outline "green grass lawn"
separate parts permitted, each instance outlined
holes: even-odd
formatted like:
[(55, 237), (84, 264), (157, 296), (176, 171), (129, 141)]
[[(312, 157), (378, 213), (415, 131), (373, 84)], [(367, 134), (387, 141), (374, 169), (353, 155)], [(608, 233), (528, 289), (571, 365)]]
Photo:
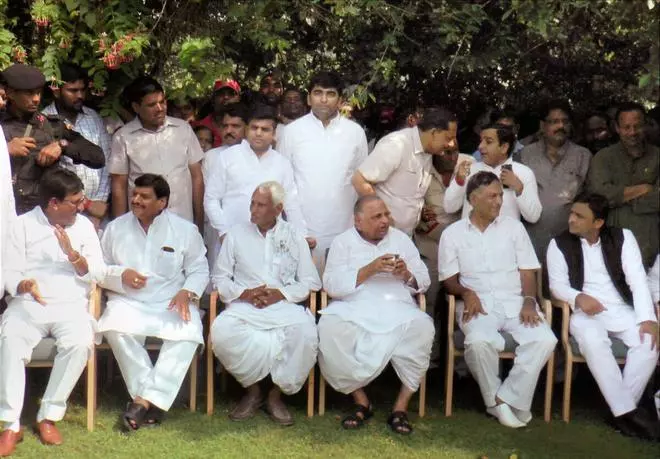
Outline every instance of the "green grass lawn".
[[(554, 420), (547, 425), (541, 418), (540, 395), (536, 396), (535, 418), (526, 428), (515, 430), (505, 428), (484, 415), (474, 382), (457, 383), (457, 405), (454, 417), (444, 418), (441, 402), (441, 374), (435, 373), (429, 380), (429, 400), (426, 418), (410, 417), (416, 430), (409, 438), (390, 433), (385, 422), (396, 388), (392, 375), (380, 377), (370, 391), (377, 415), (360, 431), (344, 431), (338, 421), (349, 406), (348, 398), (330, 391), (328, 410), (324, 417), (306, 418), (304, 414), (305, 398), (302, 393), (288, 400), (294, 406), (296, 425), (287, 428), (277, 426), (262, 412), (254, 419), (240, 423), (230, 421), (227, 416), (228, 411), (242, 393), (230, 385), (229, 395), (218, 394), (215, 415), (209, 417), (201, 412), (191, 413), (181, 407), (173, 409), (161, 427), (141, 430), (130, 436), (123, 435), (116, 428), (117, 419), (126, 401), (121, 381), (117, 380), (101, 391), (96, 431), (89, 433), (85, 427), (85, 409), (82, 403), (82, 386), (76, 391), (65, 420), (58, 424), (65, 438), (65, 444), (59, 447), (43, 447), (32, 433), (27, 434), (24, 442), (17, 448), (16, 458), (226, 458), (408, 458), (509, 458), (514, 452), (519, 459), (544, 458), (635, 458), (660, 458), (660, 447), (656, 444), (623, 437), (603, 424), (602, 417), (607, 413), (602, 400), (594, 397), (595, 385), (588, 379), (583, 385), (575, 384), (573, 420), (568, 425), (559, 420), (559, 393), (555, 393)], [(28, 405), (25, 411), (25, 424), (32, 421), (36, 408)], [(41, 384), (30, 389), (32, 401), (44, 388)], [(205, 398), (200, 395), (199, 404), (205, 404)]]

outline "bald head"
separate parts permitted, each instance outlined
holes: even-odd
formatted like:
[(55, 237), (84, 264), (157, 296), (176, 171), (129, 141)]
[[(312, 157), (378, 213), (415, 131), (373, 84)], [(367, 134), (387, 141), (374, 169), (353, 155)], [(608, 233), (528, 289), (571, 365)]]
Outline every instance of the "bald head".
[(378, 202), (383, 202), (381, 198), (376, 195), (366, 195), (358, 198), (354, 206), (354, 215), (360, 214), (364, 212), (365, 206), (370, 203), (380, 201)]

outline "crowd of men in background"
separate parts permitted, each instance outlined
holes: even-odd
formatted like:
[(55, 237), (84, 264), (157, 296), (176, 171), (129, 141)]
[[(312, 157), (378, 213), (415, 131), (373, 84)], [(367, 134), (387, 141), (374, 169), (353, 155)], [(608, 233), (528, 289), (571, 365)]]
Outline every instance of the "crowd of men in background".
[[(222, 299), (233, 306), (215, 323), (214, 352), (248, 392), (231, 416), (238, 421), (252, 416), (263, 400), (258, 382), (270, 373), (275, 386), (266, 396), (269, 415), (281, 425), (293, 422), (279, 395), (299, 391), (317, 353), (314, 322), (291, 305), (304, 299), (306, 292), (324, 285), (334, 300), (319, 323), (319, 363), (332, 387), (353, 396), (357, 409), (341, 422), (344, 428), (359, 428), (373, 413), (364, 389), (391, 360), (403, 384), (388, 423), (397, 433), (412, 433), (405, 411), (432, 359), (433, 325), (442, 322), (441, 279), (447, 292), (462, 298), (457, 320), (466, 337), (466, 364), (479, 383), (488, 413), (510, 428), (527, 425), (537, 376), (555, 347), (556, 337), (536, 309), (536, 271), (543, 268), (543, 288), (591, 316), (599, 312), (592, 302), (639, 313), (624, 331), (609, 321), (579, 325), (623, 336), (634, 357), (627, 372), (639, 372), (632, 384), (612, 371), (596, 377), (622, 432), (652, 438), (647, 420), (635, 410), (657, 359), (657, 322), (645, 273), (658, 263), (660, 192), (658, 107), (648, 112), (641, 105), (627, 101), (577, 119), (569, 102), (555, 99), (537, 109), (538, 127), (523, 133), (519, 126), (530, 124), (510, 108), (490, 109), (467, 128), (450, 109), (419, 104), (409, 109), (379, 106), (375, 114), (345, 104), (343, 79), (334, 72), (317, 72), (304, 90), (287, 86), (277, 71), (263, 75), (258, 92), (247, 98), (236, 80), (216, 81), (209, 102), (168, 100), (163, 87), (153, 77), (138, 77), (125, 88), (121, 122), (105, 120), (87, 104), (88, 77), (81, 68), (67, 64), (61, 67), (62, 84), (51, 88), (52, 103), (43, 106), (44, 76), (34, 67), (16, 64), (3, 72), (6, 102), (0, 120), (7, 143), (15, 208), (23, 223), (43, 228), (44, 218), (58, 228), (51, 252), (62, 250), (79, 277), (94, 276), (101, 247), (73, 249), (64, 229), (78, 211), (87, 217), (101, 238), (106, 265), (133, 266), (101, 276), (98, 282), (111, 291), (108, 313), (99, 323), (118, 358), (132, 401), (123, 417), (125, 428), (135, 430), (144, 422), (158, 423), (173, 401), (195, 347), (202, 342), (198, 316), (187, 307), (202, 294), (210, 273)], [(512, 333), (521, 353), (507, 379), (501, 382), (493, 359), (504, 344), (498, 337), (502, 330)], [(136, 335), (158, 336), (173, 343), (162, 351), (163, 364), (147, 364)], [(39, 413), (39, 432), (45, 443), (62, 443), (51, 422), (61, 419), (64, 409), (52, 408)], [(577, 279), (574, 272), (589, 263), (587, 248), (579, 254), (579, 237), (594, 243), (603, 237), (598, 277), (586, 268)], [(174, 309), (190, 327), (173, 331), (170, 316), (150, 322), (141, 315), (153, 301), (164, 311)], [(0, 445), (17, 443), (16, 408), (6, 409), (0, 380), (0, 420), (9, 424)], [(35, 284), (14, 275), (7, 292), (42, 299)], [(427, 290), (431, 321), (420, 315), (409, 295)], [(548, 273), (548, 247), (564, 255), (567, 264)], [(393, 300), (398, 306), (355, 315), (355, 307)], [(603, 300), (590, 288), (594, 283), (620, 295), (621, 301)], [(137, 265), (145, 265), (164, 280), (158, 289)], [(593, 348), (592, 334), (582, 333), (580, 347)], [(70, 377), (66, 388), (52, 395), (60, 403), (70, 393)], [(130, 328), (121, 322), (132, 315), (142, 327)], [(53, 170), (67, 169), (70, 175), (53, 179)], [(239, 360), (252, 352), (259, 365)], [(625, 404), (618, 403), (623, 389), (631, 391)], [(624, 233), (604, 231), (602, 227), (625, 228)], [(288, 352), (293, 369), (280, 361)], [(203, 238), (208, 256), (203, 267)], [(79, 225), (87, 239), (90, 228)], [(5, 344), (16, 337), (2, 335)], [(592, 226), (578, 225), (585, 218)]]

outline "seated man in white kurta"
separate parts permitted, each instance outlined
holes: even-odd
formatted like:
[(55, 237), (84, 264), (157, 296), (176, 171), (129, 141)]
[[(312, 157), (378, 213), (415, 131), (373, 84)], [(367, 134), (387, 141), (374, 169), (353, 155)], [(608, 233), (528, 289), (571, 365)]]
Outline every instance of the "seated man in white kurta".
[(4, 254), (3, 273), (5, 288), (10, 296), (7, 309), (0, 319), (0, 424), (4, 423), (0, 437), (0, 456), (9, 456), (22, 438), (20, 419), (24, 399), (25, 379), (25, 366), (30, 360), (33, 350), (42, 339), (48, 336), (55, 338), (58, 351), (50, 377), (37, 417), (37, 429), (43, 444), (60, 445), (63, 439), (53, 423), (62, 420), (66, 410), (67, 399), (85, 367), (93, 341), (94, 320), (87, 311), (90, 283), (99, 280), (105, 271), (100, 245), (93, 224), (87, 219), (78, 215), (84, 206), (83, 185), (74, 172), (57, 169), (43, 176), (39, 184), (40, 206), (18, 217), (12, 224)]
[(319, 363), (323, 376), (335, 390), (352, 396), (356, 405), (355, 412), (342, 420), (342, 426), (347, 429), (359, 428), (374, 414), (364, 389), (391, 362), (402, 383), (400, 391), (387, 424), (398, 434), (411, 434), (412, 428), (406, 414), (410, 398), (417, 390), (428, 368), (434, 333), (434, 327), (431, 318), (417, 307), (413, 295), (426, 290), (430, 284), (428, 271), (412, 241), (404, 232), (390, 226), (390, 212), (380, 197), (369, 195), (357, 199), (354, 210), (354, 227), (336, 237), (331, 246), (323, 278), (325, 289), (334, 300), (323, 312), (319, 324)]
[[(137, 430), (143, 423), (156, 424), (161, 423), (163, 412), (169, 410), (178, 392), (198, 346), (203, 343), (201, 318), (196, 303), (208, 284), (209, 273), (203, 240), (194, 224), (167, 210), (170, 189), (165, 179), (160, 175), (146, 174), (136, 178), (131, 202), (132, 212), (120, 216), (107, 226), (102, 239), (102, 246), (108, 270), (103, 286), (108, 289), (107, 307), (99, 322), (99, 330), (104, 332), (116, 358), (132, 400), (120, 419), (128, 431)], [(144, 344), (147, 337), (161, 338), (162, 344), (157, 362), (153, 365)]]
[[(596, 194), (582, 194), (575, 199), (568, 218), (568, 230), (551, 240), (547, 253), (548, 272), (551, 292), (557, 298), (568, 303), (573, 311), (570, 321), (570, 330), (614, 417), (612, 425), (624, 434), (652, 439), (657, 435), (655, 421), (637, 407), (645, 388), (655, 369), (658, 359), (658, 325), (639, 247), (632, 231), (607, 226), (608, 201), (604, 196)], [(611, 337), (617, 337), (628, 346), (625, 366), (622, 373), (611, 350)]]
[(281, 398), (281, 393), (292, 394), (300, 390), (316, 360), (318, 340), (314, 316), (298, 303), (308, 298), (310, 290), (320, 290), (321, 283), (307, 243), (299, 230), (279, 217), (284, 206), (285, 191), (277, 182), (264, 182), (254, 192), (250, 203), (251, 223), (240, 224), (229, 230), (221, 248), (213, 274), (213, 282), (226, 308), (213, 323), (211, 331), (213, 351), (225, 368), (247, 389), (247, 393), (228, 417), (236, 421), (251, 418), (263, 402), (260, 382), (270, 375), (273, 385), (266, 398), (266, 410), (274, 421), (282, 425), (292, 425), (293, 419)]
[[(461, 297), (462, 301), (457, 301), (456, 310), (458, 325), (465, 335), (465, 361), (479, 385), (488, 413), (498, 419), (501, 424), (514, 428), (524, 427), (532, 418), (530, 409), (539, 374), (554, 350), (557, 340), (549, 326), (540, 314), (536, 299), (536, 271), (540, 266), (530, 239), (522, 223), (517, 219), (500, 215), (503, 199), (502, 183), (494, 173), (482, 171), (472, 176), (467, 183), (466, 194), (472, 208), (468, 217), (449, 226), (442, 234), (439, 246), (439, 275), (448, 293)], [(499, 352), (505, 349), (505, 341), (500, 332), (508, 332), (518, 345), (513, 366), (504, 382), (499, 377)]]

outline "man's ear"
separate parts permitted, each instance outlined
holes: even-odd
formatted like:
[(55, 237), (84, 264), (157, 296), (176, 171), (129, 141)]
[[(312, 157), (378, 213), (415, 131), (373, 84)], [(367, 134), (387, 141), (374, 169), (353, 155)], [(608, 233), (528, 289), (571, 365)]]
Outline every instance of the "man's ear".
[(141, 105), (135, 102), (132, 102), (131, 105), (133, 111), (136, 115), (138, 113), (140, 106)]
[(51, 90), (53, 94), (54, 98), (59, 100), (61, 93), (61, 88), (57, 87), (52, 87)]
[(603, 227), (605, 223), (605, 220), (598, 218), (597, 218), (594, 220), (594, 224), (598, 230), (601, 230)]

